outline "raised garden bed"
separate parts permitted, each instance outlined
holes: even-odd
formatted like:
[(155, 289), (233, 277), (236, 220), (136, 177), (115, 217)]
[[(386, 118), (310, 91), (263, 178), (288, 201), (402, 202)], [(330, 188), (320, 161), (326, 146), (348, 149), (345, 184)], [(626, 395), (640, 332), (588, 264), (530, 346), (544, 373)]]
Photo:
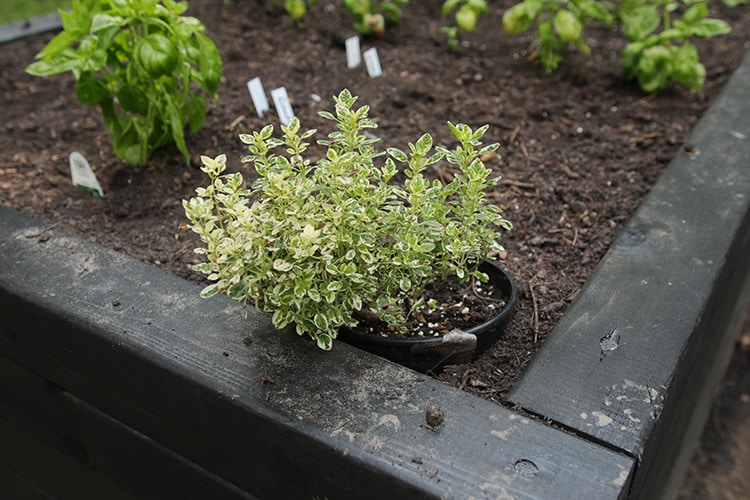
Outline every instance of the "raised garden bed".
[[(750, 89), (750, 66), (746, 61), (690, 137), (700, 156), (678, 155), (510, 395), (510, 401), (538, 419), (499, 406), (343, 345), (327, 354), (294, 336), (273, 333), (268, 319), (253, 313), (243, 322), (236, 305), (225, 300), (202, 301), (197, 296), (197, 286), (3, 208), (1, 253), (2, 400), (3, 467), (0, 472), (7, 486), (100, 494), (114, 489), (121, 496), (202, 493), (225, 497), (298, 495), (340, 497), (377, 492), (378, 497), (403, 492), (419, 496), (515, 495), (542, 498), (605, 498), (654, 496), (677, 486), (723, 370), (747, 299), (750, 256), (750, 174), (744, 164), (750, 149), (745, 95)], [(441, 406), (446, 419), (435, 429), (426, 428), (425, 411), (432, 402)], [(620, 341), (615, 350), (601, 340), (615, 329)]]
[[(0, 418), (4, 453), (0, 469), (0, 483), (12, 493), (33, 490), (71, 497), (167, 497), (392, 496), (399, 493), (413, 496), (574, 498), (656, 497), (677, 487), (724, 367), (748, 297), (750, 174), (743, 162), (750, 150), (745, 96), (750, 88), (750, 69), (746, 61), (688, 139), (693, 155), (681, 151), (608, 253), (509, 396), (510, 410), (343, 345), (326, 354), (293, 335), (272, 333), (268, 318), (252, 314), (243, 322), (237, 305), (221, 299), (202, 301), (196, 295), (200, 287), (3, 208), (0, 214), (0, 383), (4, 404)], [(439, 405), (445, 418), (431, 416), (429, 428), (425, 413), (431, 404)]]

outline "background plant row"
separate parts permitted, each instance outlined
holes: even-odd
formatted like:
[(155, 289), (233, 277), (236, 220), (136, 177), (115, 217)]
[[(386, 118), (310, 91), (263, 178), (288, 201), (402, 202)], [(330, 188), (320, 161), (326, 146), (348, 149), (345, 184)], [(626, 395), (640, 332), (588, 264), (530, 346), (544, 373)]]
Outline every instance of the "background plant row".
[[(637, 82), (641, 89), (648, 93), (657, 92), (674, 83), (680, 83), (692, 90), (699, 90), (704, 86), (706, 72), (692, 39), (708, 38), (729, 33), (732, 29), (724, 20), (709, 18), (709, 0), (624, 0), (612, 2), (592, 0), (522, 0), (502, 13), (502, 25), (507, 34), (516, 35), (531, 29), (535, 29), (534, 50), (531, 59), (536, 61), (548, 72), (554, 71), (558, 66), (567, 47), (572, 45), (587, 55), (591, 53), (584, 36), (586, 28), (596, 25), (608, 26), (626, 38), (627, 42), (621, 55), (621, 64), (626, 78)], [(382, 35), (389, 24), (400, 22), (403, 15), (402, 8), (409, 0), (343, 0), (344, 5), (353, 17), (353, 29), (364, 35)], [(490, 16), (489, 0), (445, 0), (439, 9), (447, 24), (443, 29), (447, 44), (452, 47), (458, 47), (463, 34), (474, 31), (481, 17)], [(317, 0), (277, 0), (282, 2), (291, 20), (297, 22), (304, 18), (309, 8), (318, 8)], [(744, 5), (748, 0), (721, 0), (728, 6)]]
[[(189, 162), (183, 129), (188, 125), (193, 133), (201, 128), (206, 112), (206, 99), (197, 88), (216, 99), (221, 77), (222, 58), (214, 42), (206, 35), (199, 19), (185, 15), (187, 3), (174, 0), (74, 0), (71, 11), (60, 11), (63, 29), (37, 56), (37, 61), (27, 67), (27, 71), (39, 77), (72, 71), (77, 81), (76, 96), (81, 103), (100, 107), (104, 121), (111, 133), (116, 154), (130, 165), (144, 165), (156, 149), (173, 142)], [(571, 45), (588, 55), (591, 50), (584, 40), (584, 28), (595, 23), (608, 25), (621, 32), (629, 41), (622, 51), (621, 62), (626, 77), (636, 81), (645, 92), (653, 93), (677, 82), (695, 91), (704, 86), (706, 71), (693, 40), (730, 33), (732, 27), (723, 20), (710, 18), (707, 0), (624, 0), (616, 4), (592, 0), (523, 0), (502, 13), (502, 26), (507, 33), (518, 34), (536, 27), (533, 57), (549, 72), (556, 69), (567, 46)], [(353, 29), (367, 35), (383, 35), (388, 22), (395, 23), (401, 20), (406, 0), (343, 0), (344, 6), (353, 16)], [(454, 25), (442, 28), (449, 46), (456, 47), (462, 35), (475, 29), (480, 15), (489, 14), (487, 0), (445, 0), (440, 10), (443, 17), (453, 16)], [(290, 20), (301, 21), (316, 0), (282, 0)], [(721, 0), (735, 5), (748, 0)]]

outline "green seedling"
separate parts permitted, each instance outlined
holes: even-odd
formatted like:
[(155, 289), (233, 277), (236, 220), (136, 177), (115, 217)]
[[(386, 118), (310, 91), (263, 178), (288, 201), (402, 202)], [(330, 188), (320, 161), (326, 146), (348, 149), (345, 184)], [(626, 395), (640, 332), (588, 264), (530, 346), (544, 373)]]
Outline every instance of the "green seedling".
[(461, 34), (474, 31), (480, 16), (488, 13), (488, 8), (486, 0), (446, 0), (443, 4), (441, 10), (442, 16), (445, 17), (454, 11), (454, 26), (443, 27), (443, 31), (448, 37), (448, 45), (452, 47), (456, 47)]
[(387, 21), (396, 23), (401, 20), (403, 13), (401, 8), (408, 4), (408, 0), (344, 0), (344, 5), (354, 18), (353, 28), (358, 32), (364, 35), (383, 35), (385, 31)]
[(574, 44), (583, 54), (590, 55), (590, 49), (583, 40), (583, 33), (588, 22), (595, 21), (609, 23), (613, 20), (613, 16), (603, 4), (594, 0), (525, 0), (509, 8), (504, 14), (502, 20), (504, 30), (510, 34), (517, 34), (527, 31), (536, 21), (537, 25), (537, 34), (535, 42), (539, 62), (548, 73), (554, 71), (558, 66), (562, 57), (562, 53), (567, 45)]
[(700, 59), (696, 46), (690, 40), (694, 38), (707, 38), (729, 33), (732, 28), (723, 20), (708, 18), (708, 7), (705, 1), (692, 1), (682, 2), (670, 0), (647, 1), (643, 0), (634, 0), (625, 3), (621, 6), (619, 14), (628, 43), (622, 53), (621, 61), (626, 78), (636, 79), (643, 92), (651, 93), (659, 91), (674, 83), (680, 83), (692, 90), (699, 90), (704, 86), (706, 71)]

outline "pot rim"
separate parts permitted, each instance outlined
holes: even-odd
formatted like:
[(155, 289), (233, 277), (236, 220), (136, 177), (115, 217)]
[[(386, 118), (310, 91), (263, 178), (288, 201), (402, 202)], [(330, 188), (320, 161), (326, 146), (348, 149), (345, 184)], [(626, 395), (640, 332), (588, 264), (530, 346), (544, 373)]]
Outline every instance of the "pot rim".
[[(507, 321), (514, 311), (518, 298), (518, 290), (515, 281), (507, 270), (494, 261), (486, 259), (479, 266), (487, 272), (489, 267), (490, 281), (495, 281), (506, 297), (506, 302), (502, 309), (495, 315), (483, 322), (468, 328), (463, 332), (479, 336), (483, 332), (491, 330)], [(342, 327), (337, 338), (344, 341), (348, 338), (362, 343), (375, 344), (383, 346), (404, 347), (419, 345), (439, 344), (443, 342), (445, 335), (440, 335), (429, 337), (397, 337), (377, 335), (360, 331), (355, 328)]]

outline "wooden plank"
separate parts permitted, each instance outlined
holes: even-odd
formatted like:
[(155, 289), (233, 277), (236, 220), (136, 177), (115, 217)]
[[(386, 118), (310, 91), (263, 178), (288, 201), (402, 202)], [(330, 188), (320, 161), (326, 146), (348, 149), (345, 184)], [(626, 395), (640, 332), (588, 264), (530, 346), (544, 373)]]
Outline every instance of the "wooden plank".
[(509, 397), (512, 403), (640, 458), (632, 494), (638, 498), (654, 498), (675, 493), (730, 355), (748, 299), (750, 264), (750, 131), (750, 60), (746, 60), (693, 132), (687, 149), (678, 155), (617, 240)]
[[(24, 477), (18, 475), (15, 470), (7, 469), (1, 459), (0, 462), (0, 498), (9, 499), (40, 500), (49, 500), (54, 498), (33, 481), (30, 481)], [(4, 422), (0, 419), (0, 435), (4, 434), (3, 427)]]
[(0, 499), (50, 499), (69, 500), (92, 499), (123, 500), (137, 500), (113, 485), (105, 478), (94, 473), (69, 456), (40, 441), (35, 434), (29, 432), (14, 421), (8, 421), (0, 414), (0, 493)]
[(59, 13), (55, 12), (38, 16), (25, 20), (18, 21), (2, 25), (0, 25), (0, 45), (9, 42), (25, 37), (49, 31), (59, 30), (61, 27), (61, 22)]
[[(199, 287), (59, 231), (50, 231), (14, 212), (0, 208), (0, 352), (21, 366), (217, 476), (260, 498), (297, 497), (349, 498), (353, 496), (428, 498), (442, 497), (617, 498), (627, 490), (635, 460), (533, 420), (343, 344), (337, 344), (332, 352), (324, 352), (289, 330), (274, 331), (268, 317), (251, 312), (243, 321), (240, 307), (222, 296), (203, 301), (198, 296)], [(445, 413), (444, 423), (433, 431), (425, 427), (425, 409), (436, 402)]]
[[(51, 490), (59, 494), (62, 490), (70, 498), (120, 498), (158, 499), (171, 498), (246, 499), (250, 496), (141, 434), (96, 409), (69, 393), (0, 356), (0, 418), (17, 423), (14, 435), (25, 433), (33, 437), (36, 446), (1, 446), (8, 468), (19, 470), (19, 477), (31, 469), (32, 485), (52, 482), (46, 478), (50, 470), (62, 470)], [(104, 484), (118, 495), (105, 491), (92, 492), (85, 489), (91, 485)], [(83, 477), (75, 481), (71, 481), (71, 468)], [(42, 447), (47, 451), (40, 453)]]

